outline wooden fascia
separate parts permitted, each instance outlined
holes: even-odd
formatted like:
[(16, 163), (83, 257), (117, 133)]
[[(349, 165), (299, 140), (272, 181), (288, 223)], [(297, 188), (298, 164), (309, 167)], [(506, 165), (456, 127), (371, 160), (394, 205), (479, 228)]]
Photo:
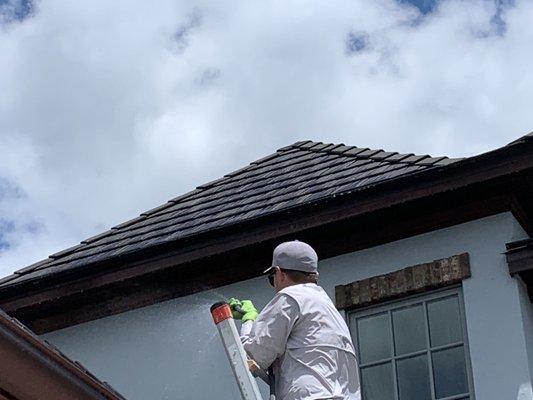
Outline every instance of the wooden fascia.
[(0, 313), (0, 395), (10, 400), (15, 399), (70, 400), (124, 400), (124, 398), (105, 386), (86, 370), (82, 370), (80, 365), (71, 361), (43, 342), (21, 325), (12, 321), (4, 315)]

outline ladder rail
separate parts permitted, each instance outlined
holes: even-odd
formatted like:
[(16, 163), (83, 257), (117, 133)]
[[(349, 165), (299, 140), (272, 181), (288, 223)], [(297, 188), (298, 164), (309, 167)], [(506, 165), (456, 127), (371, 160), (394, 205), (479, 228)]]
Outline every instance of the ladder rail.
[(231, 310), (226, 303), (215, 303), (211, 308), (211, 312), (216, 325), (231, 367), (243, 400), (263, 400), (255, 379), (250, 371), (247, 355), (242, 344), (233, 317), (232, 319)]

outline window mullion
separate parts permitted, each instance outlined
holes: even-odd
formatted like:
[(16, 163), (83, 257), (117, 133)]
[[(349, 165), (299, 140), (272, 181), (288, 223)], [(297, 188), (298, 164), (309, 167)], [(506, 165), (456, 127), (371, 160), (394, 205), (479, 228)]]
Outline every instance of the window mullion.
[(426, 345), (428, 360), (428, 366), (431, 392), (432, 400), (436, 400), (436, 395), (434, 382), (433, 369), (432, 361), (431, 346), (430, 340), (429, 321), (428, 310), (427, 305), (427, 301), (423, 301), (424, 313), (425, 324), (426, 338)]
[(427, 348), (424, 348), (426, 349), (415, 351), (417, 352), (408, 353), (393, 357), (397, 360), (401, 360), (411, 358), (425, 354), (427, 354)]
[[(361, 366), (361, 354), (359, 342), (358, 321), (358, 317), (354, 314), (348, 314), (347, 312), (347, 319), (349, 322), (349, 329), (351, 329), (353, 324), (353, 328), (355, 332), (356, 344), (355, 342), (357, 356), (357, 360), (359, 364), (359, 370)], [(359, 372), (361, 376), (361, 372), (359, 371)]]
[(380, 365), (386, 364), (392, 361), (392, 358), (384, 358), (386, 359), (381, 359), (362, 364), (359, 364), (360, 368), (366, 368), (375, 366)]
[(360, 391), (361, 399), (363, 399), (363, 384), (362, 380), (361, 359), (361, 353), (359, 341), (358, 322), (358, 317), (354, 314), (346, 313), (346, 318), (349, 325), (348, 325), (351, 335), (353, 335), (352, 330), (352, 326), (353, 324), (353, 329), (355, 333), (355, 338), (356, 343), (355, 343), (357, 358), (358, 365), (357, 367), (358, 371), (357, 372), (359, 376), (359, 387)]
[(463, 293), (461, 289), (457, 294), (457, 297), (459, 305), (459, 311), (462, 330), (463, 337), (462, 337), (464, 349), (465, 361), (469, 393), (469, 400), (475, 400), (474, 380), (473, 379), (470, 355), (468, 336), (466, 323), (467, 323), (465, 314)]
[(392, 350), (391, 359), (391, 363), (393, 376), (394, 394), (394, 400), (399, 400), (399, 389), (397, 380), (396, 363), (396, 356), (395, 341), (393, 325), (392, 308), (388, 310), (390, 325), (389, 323), (390, 331), (390, 335), (392, 343), (391, 344), (391, 352)]
[(472, 399), (469, 394), (470, 393), (462, 393), (464, 394), (460, 394), (447, 397), (443, 398), (438, 399), (440, 400), (463, 400), (467, 398), (470, 399)]
[(458, 341), (460, 342), (456, 342), (439, 346), (431, 348), (429, 349), (433, 352), (450, 349), (458, 347), (464, 346), (464, 341)]

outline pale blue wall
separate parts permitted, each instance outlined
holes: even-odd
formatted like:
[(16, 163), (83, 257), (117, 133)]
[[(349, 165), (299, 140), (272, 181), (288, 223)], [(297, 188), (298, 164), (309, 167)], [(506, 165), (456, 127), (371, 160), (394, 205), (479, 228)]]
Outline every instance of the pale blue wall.
[[(463, 288), (473, 374), (477, 400), (530, 399), (530, 360), (533, 354), (527, 344), (533, 344), (533, 323), (531, 308), (516, 280), (510, 277), (504, 255), (505, 243), (527, 237), (510, 213), (505, 213), (464, 224), (326, 260), (320, 262), (321, 284), (333, 298), (335, 285), (342, 284), (464, 252), (470, 252), (472, 277), (464, 282)], [(195, 399), (239, 399), (237, 390), (209, 313), (209, 306), (216, 301), (232, 296), (253, 299), (256, 305), (263, 306), (272, 297), (272, 290), (264, 278), (258, 278), (206, 292), (173, 300), (47, 334), (44, 336), (71, 357), (80, 361), (100, 378), (107, 381), (130, 400)]]
[[(525, 337), (527, 354), (530, 375), (533, 383), (533, 308), (528, 297), (526, 285), (518, 277), (518, 285), (520, 297), (523, 320), (523, 325)], [(524, 399), (528, 400), (533, 398), (531, 386), (524, 385), (521, 389), (524, 394)]]

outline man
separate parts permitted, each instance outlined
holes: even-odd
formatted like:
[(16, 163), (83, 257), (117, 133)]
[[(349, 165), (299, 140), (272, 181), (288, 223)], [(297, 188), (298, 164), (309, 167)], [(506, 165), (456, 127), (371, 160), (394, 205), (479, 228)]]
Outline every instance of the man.
[(346, 323), (322, 288), (318, 284), (317, 255), (310, 245), (299, 241), (281, 243), (274, 251), (272, 265), (265, 271), (276, 291), (276, 295), (259, 314), (250, 300), (241, 301), (231, 298), (230, 303), (235, 318), (242, 320), (241, 337), (246, 353), (265, 371), (272, 365), (275, 378), (275, 391), (277, 400), (316, 400), (320, 399), (353, 400), (360, 400), (360, 388), (355, 350)]

